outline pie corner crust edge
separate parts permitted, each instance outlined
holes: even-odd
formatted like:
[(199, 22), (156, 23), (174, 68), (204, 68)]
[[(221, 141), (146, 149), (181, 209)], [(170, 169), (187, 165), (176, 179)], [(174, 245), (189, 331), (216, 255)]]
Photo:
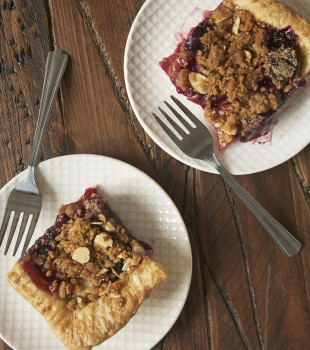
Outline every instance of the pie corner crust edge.
[(258, 20), (280, 29), (291, 26), (296, 34), (298, 35), (298, 41), (300, 48), (299, 53), (302, 59), (301, 72), (301, 76), (305, 76), (310, 73), (310, 22), (302, 15), (297, 12), (287, 5), (276, 0), (231, 0), (234, 4), (242, 9), (250, 11), (255, 17)]
[(68, 348), (73, 350), (88, 350), (108, 339), (124, 327), (135, 314), (144, 300), (148, 298), (152, 289), (159, 286), (168, 280), (168, 275), (163, 267), (148, 256), (144, 256), (142, 261), (127, 277), (112, 284), (108, 291), (95, 302), (91, 302), (83, 309), (76, 309), (72, 311), (66, 308), (66, 302), (55, 295), (49, 294), (38, 288), (23, 269), (21, 260), (17, 261), (11, 270), (7, 275), (7, 279), (13, 288), (37, 310), (43, 317), (56, 337)]

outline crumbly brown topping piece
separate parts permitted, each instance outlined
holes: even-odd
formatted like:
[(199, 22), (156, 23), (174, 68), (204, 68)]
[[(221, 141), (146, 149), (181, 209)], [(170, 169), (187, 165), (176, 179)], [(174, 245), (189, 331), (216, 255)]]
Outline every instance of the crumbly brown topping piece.
[(96, 301), (102, 295), (108, 292), (113, 282), (123, 279), (130, 270), (138, 266), (145, 251), (141, 244), (131, 236), (125, 228), (113, 217), (104, 215), (100, 212), (96, 198), (92, 198), (83, 203), (85, 212), (82, 217), (74, 218), (82, 209), (79, 203), (62, 206), (59, 212), (59, 217), (66, 215), (70, 219), (59, 227), (54, 226), (52, 238), (48, 232), (38, 240), (34, 248), (29, 250), (23, 258), (24, 262), (31, 261), (38, 265), (45, 276), (52, 280), (51, 287), (53, 293), (58, 293), (59, 297), (66, 300), (68, 309), (83, 308), (91, 301)]
[[(296, 67), (299, 67), (300, 63), (299, 57), (294, 49), (290, 48), (281, 48), (280, 50), (272, 51), (268, 52), (268, 60), (264, 66), (266, 73), (272, 80), (275, 86), (280, 89), (286, 83), (293, 80), (296, 74)], [(289, 90), (289, 85), (285, 88)]]
[[(242, 138), (253, 131), (263, 119), (261, 115), (277, 109), (281, 102), (281, 93), (278, 89), (285, 91), (292, 89), (298, 68), (299, 70), (298, 56), (295, 49), (282, 48), (274, 52), (270, 52), (268, 45), (269, 36), (268, 27), (263, 23), (257, 22), (251, 13), (234, 6), (232, 2), (228, 0), (221, 3), (213, 13), (209, 19), (207, 32), (200, 39), (204, 47), (196, 52), (196, 64), (194, 72), (186, 68), (180, 69), (176, 85), (184, 91), (192, 88), (196, 93), (205, 95), (205, 118), (223, 132), (221, 143), (229, 143), (237, 135)], [(266, 76), (270, 78), (276, 89), (264, 85), (263, 81)], [(181, 47), (180, 56), (185, 57), (194, 53), (186, 51), (186, 47)], [(222, 98), (219, 108), (215, 103)]]

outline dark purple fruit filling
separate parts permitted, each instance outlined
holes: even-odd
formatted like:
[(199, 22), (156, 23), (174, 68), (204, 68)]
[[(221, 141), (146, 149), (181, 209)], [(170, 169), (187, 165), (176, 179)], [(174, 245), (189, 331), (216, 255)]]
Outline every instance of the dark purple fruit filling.
[(197, 51), (203, 48), (200, 38), (206, 33), (208, 29), (212, 28), (212, 27), (209, 22), (208, 18), (205, 19), (205, 20), (200, 23), (195, 27), (192, 29), (186, 42), (184, 45), (184, 48), (191, 52)]
[(81, 203), (90, 198), (93, 193), (96, 193), (96, 189), (91, 187), (89, 188), (87, 188), (84, 193), (79, 199), (79, 200), (77, 201)]
[(281, 29), (277, 29), (269, 26), (268, 29), (269, 39), (268, 43), (268, 47), (270, 50), (274, 50), (280, 48), (281, 46), (288, 47), (298, 47), (298, 41), (297, 43), (298, 36), (294, 31), (292, 27), (291, 26)]
[(31, 249), (32, 251), (41, 255), (42, 254), (48, 254), (49, 251), (55, 250), (55, 247), (51, 245), (51, 243), (56, 234), (55, 226), (53, 226), (47, 230), (42, 237), (36, 240), (34, 245)]

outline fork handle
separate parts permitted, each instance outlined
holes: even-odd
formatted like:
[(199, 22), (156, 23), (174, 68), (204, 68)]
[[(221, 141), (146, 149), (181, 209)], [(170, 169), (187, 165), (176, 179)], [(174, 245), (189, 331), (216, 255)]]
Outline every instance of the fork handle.
[(33, 141), (33, 143), (28, 166), (34, 166), (36, 163), (38, 152), (41, 142), (42, 137), (49, 115), (51, 108), (53, 102), (57, 92), (68, 61), (68, 55), (64, 52), (59, 50), (55, 50), (48, 54), (45, 72), (42, 94), (37, 123)]
[(224, 167), (220, 164), (215, 155), (213, 155), (213, 159), (207, 159), (207, 162), (211, 163), (214, 167), (224, 179), (238, 195), (240, 198), (247, 206), (262, 225), (270, 235), (275, 242), (287, 257), (291, 257), (296, 255), (300, 250), (302, 246), (300, 242), (294, 237), (279, 223), (240, 185), (227, 171)]

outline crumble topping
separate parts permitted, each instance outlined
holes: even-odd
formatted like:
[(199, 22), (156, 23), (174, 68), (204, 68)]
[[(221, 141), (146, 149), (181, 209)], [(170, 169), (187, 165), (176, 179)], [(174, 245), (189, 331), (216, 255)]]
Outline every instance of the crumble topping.
[[(300, 60), (297, 50), (296, 34), (288, 28), (278, 30), (262, 22), (256, 21), (254, 17), (249, 11), (238, 8), (230, 0), (226, 0), (219, 5), (211, 15), (193, 30), (186, 42), (181, 45), (174, 54), (162, 60), (160, 64), (170, 77), (180, 93), (203, 106), (205, 118), (218, 129), (219, 144), (224, 147), (237, 137), (244, 141), (248, 140), (253, 134), (275, 110), (285, 102), (286, 93), (297, 87), (297, 78), (300, 68)], [(205, 31), (201, 36), (197, 31), (199, 27), (204, 27)], [(200, 42), (197, 45), (197, 36)]]
[(52, 293), (57, 293), (61, 299), (66, 300), (68, 309), (83, 308), (90, 302), (98, 300), (101, 295), (108, 293), (113, 282), (123, 279), (128, 272), (139, 264), (145, 251), (140, 242), (133, 238), (125, 228), (111, 214), (109, 206), (94, 192), (89, 198), (83, 201), (61, 206), (58, 217), (54, 226), (45, 232), (43, 236), (37, 240), (34, 246), (30, 248), (22, 259), (26, 263), (33, 263), (40, 268), (42, 279), (47, 278), (50, 282), (50, 289)]
[[(275, 86), (280, 89), (282, 85), (288, 82), (294, 78), (296, 74), (296, 67), (299, 67), (300, 63), (299, 57), (294, 49), (288, 47), (288, 48), (281, 47), (281, 49), (274, 51), (270, 51), (268, 54), (268, 60), (264, 67), (268, 76), (270, 76)], [(289, 89), (289, 85), (283, 89)]]

